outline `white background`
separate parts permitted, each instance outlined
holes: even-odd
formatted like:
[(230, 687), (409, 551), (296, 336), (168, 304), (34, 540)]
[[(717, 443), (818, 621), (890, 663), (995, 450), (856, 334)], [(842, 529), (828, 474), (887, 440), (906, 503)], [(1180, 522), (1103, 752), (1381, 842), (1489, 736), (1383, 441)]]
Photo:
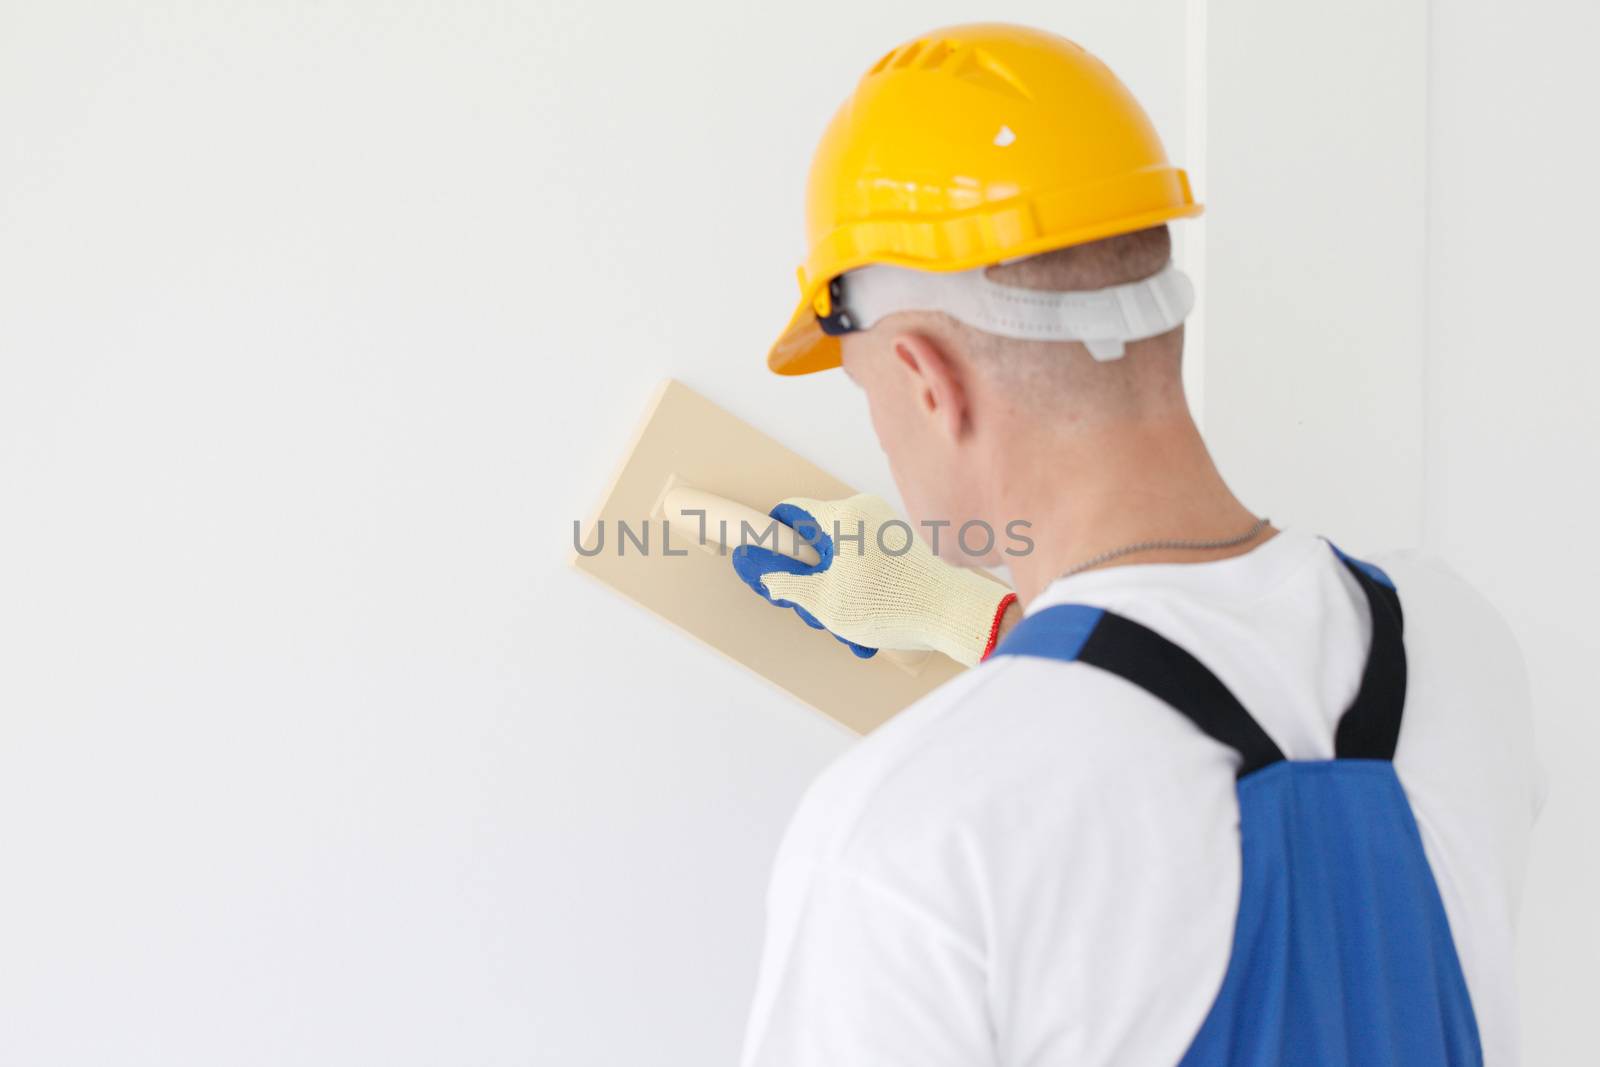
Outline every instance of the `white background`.
[[(837, 374), (780, 381), (761, 358), (792, 302), (803, 176), (813, 140), (858, 73), (900, 39), (979, 10), (957, 3), (683, 4), (0, 2), (0, 1063), (710, 1064), (734, 1060), (755, 965), (767, 862), (801, 789), (850, 739), (829, 723), (565, 567), (574, 521), (594, 505), (654, 384), (675, 375), (855, 485), (893, 495), (859, 398)], [(1203, 288), (1188, 380), (1221, 464), (1251, 506), (1362, 551), (1419, 543), (1443, 554), (1507, 612), (1529, 657), (1551, 789), (1522, 916), (1528, 1062), (1569, 1063), (1600, 990), (1594, 700), (1596, 394), (1592, 182), (1595, 8), (1575, 3), (1106, 2), (982, 4), (983, 13), (1067, 32), (1104, 57), (1140, 95), (1211, 210), (1182, 229), (1182, 257)]]

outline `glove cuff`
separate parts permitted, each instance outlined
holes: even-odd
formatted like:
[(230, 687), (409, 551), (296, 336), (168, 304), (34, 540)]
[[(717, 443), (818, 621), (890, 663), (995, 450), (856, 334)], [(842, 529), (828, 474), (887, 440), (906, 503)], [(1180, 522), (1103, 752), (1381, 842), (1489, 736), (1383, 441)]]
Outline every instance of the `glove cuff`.
[(956, 579), (946, 591), (939, 617), (930, 627), (929, 642), (934, 648), (968, 667), (975, 666), (991, 652), (997, 640), (1000, 621), (1005, 611), (1016, 598), (1015, 593), (978, 573), (956, 570)]
[(993, 652), (998, 642), (1002, 620), (1010, 607), (1019, 601), (1015, 592), (1007, 592), (1002, 598), (994, 614), (988, 639), (982, 652), (979, 662), (985, 661)]

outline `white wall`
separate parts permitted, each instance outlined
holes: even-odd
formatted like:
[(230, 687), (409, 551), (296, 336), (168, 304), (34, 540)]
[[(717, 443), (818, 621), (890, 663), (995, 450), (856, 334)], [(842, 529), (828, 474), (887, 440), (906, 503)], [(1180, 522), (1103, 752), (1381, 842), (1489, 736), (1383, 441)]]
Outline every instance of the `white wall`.
[[(859, 397), (836, 376), (781, 382), (761, 361), (792, 300), (804, 165), (824, 121), (860, 71), (899, 38), (972, 15), (970, 3), (457, 4), (0, 2), (0, 925), (0, 1062), (36, 1064), (386, 1063), (695, 1064), (732, 1062), (754, 973), (768, 860), (801, 789), (848, 740), (825, 721), (565, 568), (573, 520), (592, 507), (655, 381), (675, 374), (861, 488), (890, 491)], [(1185, 15), (1179, 0), (985, 5), (984, 12), (1078, 35), (1125, 75), (1184, 158)]]
[(1279, 0), (1197, 1), (1206, 8), (1207, 199), (1204, 431), (1220, 466), (1246, 505), (1289, 526), (1325, 533), (1351, 552), (1418, 543), (1421, 522), (1425, 235), (1427, 25), (1425, 0), (1351, 0), (1338, 4), (1283, 3)]
[(1506, 613), (1528, 658), (1540, 748), (1551, 788), (1536, 839), (1520, 921), (1525, 1047), (1529, 1064), (1565, 1064), (1583, 1060), (1590, 1014), (1600, 998), (1600, 778), (1593, 769), (1600, 731), (1593, 667), (1600, 659), (1597, 472), (1600, 468), (1600, 346), (1593, 323), (1600, 217), (1584, 202), (1600, 163), (1594, 127), (1600, 84), (1593, 43), (1600, 38), (1600, 7), (1566, 0), (1541, 0), (1513, 5), (1468, 0), (1433, 4), (1430, 59), (1428, 353), (1426, 367), (1426, 543), (1479, 585)]
[[(971, 16), (971, 4), (454, 4), (0, 1), (0, 1017), (0, 1063), (701, 1063), (733, 1060), (757, 955), (766, 864), (801, 789), (849, 740), (828, 723), (564, 567), (573, 521), (595, 502), (655, 381), (674, 374), (860, 487), (893, 495), (858, 397), (836, 375), (779, 381), (760, 358), (790, 304), (802, 179), (811, 143), (858, 71), (904, 35)], [(1569, 1063), (1598, 984), (1595, 727), (1584, 669), (1596, 659), (1594, 525), (1596, 350), (1582, 322), (1597, 226), (1579, 202), (1597, 150), (1585, 130), (1596, 14), (1578, 3), (1281, 5), (1262, 0), (1036, 3), (985, 6), (984, 13), (1066, 31), (1105, 56), (1145, 101), (1211, 211), (1177, 231), (1204, 289), (1189, 380), (1220, 459), (1248, 503), (1362, 549), (1420, 542), (1444, 554), (1507, 611), (1528, 652), (1553, 784), (1523, 913), (1528, 1063)]]

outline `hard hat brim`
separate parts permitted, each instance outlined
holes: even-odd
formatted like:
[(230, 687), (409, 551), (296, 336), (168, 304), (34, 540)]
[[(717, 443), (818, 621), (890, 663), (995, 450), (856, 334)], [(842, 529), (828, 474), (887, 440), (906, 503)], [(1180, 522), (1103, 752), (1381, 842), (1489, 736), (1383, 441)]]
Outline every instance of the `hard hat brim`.
[(824, 333), (818, 321), (810, 299), (802, 298), (787, 326), (769, 351), (767, 363), (770, 370), (781, 375), (800, 375), (836, 368), (842, 365), (842, 356), (838, 337)]

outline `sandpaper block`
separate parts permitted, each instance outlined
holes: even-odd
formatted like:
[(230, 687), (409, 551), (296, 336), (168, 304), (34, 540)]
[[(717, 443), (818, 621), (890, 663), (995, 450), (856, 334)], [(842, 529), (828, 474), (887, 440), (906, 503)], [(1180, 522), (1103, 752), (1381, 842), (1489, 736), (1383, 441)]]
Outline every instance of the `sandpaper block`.
[(574, 565), (856, 733), (866, 733), (965, 668), (939, 653), (880, 653), (869, 659), (859, 658), (827, 632), (809, 628), (793, 611), (778, 608), (753, 593), (735, 574), (725, 553), (742, 539), (804, 558), (809, 549), (802, 540), (774, 543), (769, 508), (786, 497), (844, 498), (856, 491), (678, 382), (669, 379), (657, 390), (619, 471), (571, 557)]

